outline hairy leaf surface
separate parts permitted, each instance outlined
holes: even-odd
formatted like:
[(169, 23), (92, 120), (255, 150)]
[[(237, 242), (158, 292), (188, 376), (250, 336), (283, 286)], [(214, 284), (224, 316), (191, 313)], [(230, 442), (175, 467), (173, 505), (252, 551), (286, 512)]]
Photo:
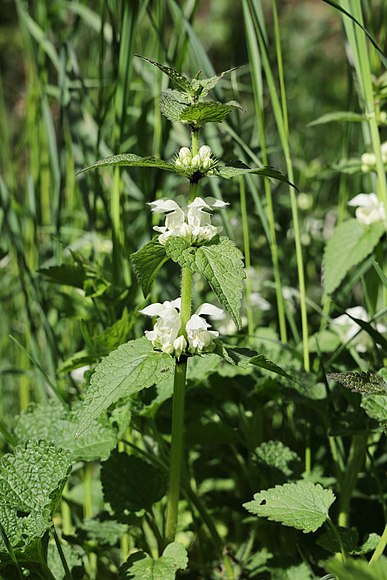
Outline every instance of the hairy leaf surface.
[(150, 291), (153, 283), (161, 267), (168, 259), (165, 248), (158, 241), (158, 237), (155, 237), (138, 251), (131, 255), (131, 261), (137, 277), (141, 285), (144, 296), (146, 297)]

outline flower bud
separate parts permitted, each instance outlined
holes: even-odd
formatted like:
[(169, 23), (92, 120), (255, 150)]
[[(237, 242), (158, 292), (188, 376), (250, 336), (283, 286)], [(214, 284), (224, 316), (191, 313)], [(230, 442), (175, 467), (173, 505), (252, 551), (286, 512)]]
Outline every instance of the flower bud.
[(177, 359), (178, 358), (179, 358), (184, 351), (186, 350), (187, 344), (186, 339), (182, 335), (175, 339), (175, 340), (173, 344), (174, 349), (174, 353)]
[(184, 147), (180, 149), (179, 154), (179, 158), (182, 159), (188, 158), (191, 159), (191, 152), (189, 148), (188, 147)]
[(191, 162), (191, 166), (196, 169), (199, 169), (201, 162), (201, 160), (198, 154), (197, 154), (193, 156)]
[(209, 146), (203, 145), (205, 146), (201, 146), (199, 150), (199, 155), (202, 160), (203, 160), (210, 157), (212, 153), (211, 149)]

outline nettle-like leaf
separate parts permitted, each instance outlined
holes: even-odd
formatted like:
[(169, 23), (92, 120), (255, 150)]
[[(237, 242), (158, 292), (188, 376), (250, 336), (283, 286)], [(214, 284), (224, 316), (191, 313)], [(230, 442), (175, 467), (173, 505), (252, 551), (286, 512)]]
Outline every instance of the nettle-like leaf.
[(79, 411), (71, 411), (67, 409), (56, 399), (43, 404), (31, 404), (16, 420), (14, 432), (19, 442), (25, 442), (29, 440), (39, 440), (43, 439), (54, 442), (58, 446), (69, 451), (73, 461), (81, 460), (90, 461), (107, 458), (117, 442), (116, 432), (107, 420), (94, 420), (89, 427), (79, 438), (75, 439), (75, 432), (79, 422)]
[(167, 254), (182, 267), (187, 267), (193, 272), (198, 272), (206, 278), (210, 286), (217, 296), (220, 302), (239, 327), (241, 326), (240, 311), (245, 273), (243, 265), (243, 256), (241, 252), (229, 238), (223, 237), (215, 238), (206, 244), (199, 247), (189, 246), (187, 242), (181, 238), (171, 236), (167, 241), (165, 246)]
[(368, 560), (364, 560), (348, 558), (344, 561), (340, 560), (336, 558), (332, 558), (326, 565), (326, 569), (337, 576), (341, 580), (387, 580), (387, 557), (381, 556), (378, 561), (374, 562), (370, 567)]
[(80, 526), (81, 533), (85, 533), (88, 539), (92, 541), (96, 541), (99, 545), (109, 545), (114, 546), (128, 529), (128, 526), (114, 520), (106, 520), (102, 521), (98, 519), (86, 519)]
[(180, 120), (180, 116), (190, 103), (190, 98), (186, 96), (180, 92), (175, 90), (168, 89), (165, 91), (161, 92), (160, 99), (160, 111), (166, 118), (172, 122), (176, 122)]
[(332, 294), (340, 284), (351, 268), (355, 266), (365, 259), (373, 250), (385, 232), (385, 226), (383, 222), (375, 223), (369, 226), (365, 226), (355, 219), (351, 219), (338, 225), (333, 234), (326, 244), (323, 260), (324, 284), (326, 294)]
[(307, 533), (316, 531), (328, 519), (328, 511), (335, 499), (334, 493), (330, 490), (323, 489), (321, 485), (304, 481), (300, 481), (295, 483), (287, 483), (258, 493), (254, 495), (254, 500), (243, 504), (246, 509), (252, 513), (300, 530)]
[(103, 167), (116, 166), (139, 167), (150, 167), (168, 171), (179, 174), (180, 172), (174, 163), (165, 161), (156, 157), (149, 156), (143, 157), (133, 154), (118, 154), (97, 161), (90, 165), (85, 167), (77, 173), (79, 175), (92, 169)]
[(181, 544), (174, 542), (166, 547), (162, 555), (159, 559), (155, 560), (142, 551), (132, 554), (124, 565), (120, 568), (120, 578), (126, 578), (136, 580), (175, 580), (177, 570), (186, 570), (188, 563), (187, 551)]
[(270, 166), (266, 166), (261, 168), (250, 168), (242, 162), (238, 160), (234, 161), (231, 161), (224, 165), (219, 165), (214, 169), (214, 174), (226, 179), (242, 176), (248, 174), (254, 174), (272, 178), (284, 182), (293, 187), (298, 191), (298, 188), (288, 180), (286, 176), (282, 175), (279, 171)]
[(371, 418), (377, 420), (383, 424), (387, 424), (387, 394), (373, 394), (375, 395), (370, 395), (364, 398), (361, 403), (361, 406)]
[(115, 451), (106, 462), (102, 463), (101, 478), (105, 501), (109, 502), (115, 514), (120, 515), (124, 515), (126, 510), (134, 512), (144, 509), (149, 512), (153, 504), (157, 502), (166, 494), (167, 488), (167, 482), (165, 474), (159, 468), (139, 457)]
[(266, 358), (266, 356), (262, 354), (258, 354), (249, 359), (249, 364), (260, 367), (275, 373), (292, 381), (293, 383), (298, 381), (278, 365), (272, 361)]
[(382, 377), (374, 373), (367, 371), (359, 371), (361, 372), (327, 373), (327, 378), (338, 382), (352, 391), (361, 393), (365, 395), (378, 394), (383, 394), (387, 395), (387, 383)]
[[(52, 515), (70, 472), (70, 453), (45, 441), (29, 441), (24, 445), (20, 445), (16, 447), (13, 454), (5, 454), (0, 463), (0, 522), (5, 534), (13, 549), (23, 551), (30, 546), (48, 530), (52, 523)], [(6, 552), (6, 547), (0, 538), (0, 552)]]
[(205, 102), (195, 103), (185, 107), (180, 114), (178, 120), (198, 128), (209, 122), (220, 123), (224, 120), (235, 107), (240, 108), (239, 104), (233, 101), (226, 103), (221, 103), (213, 101), (207, 101)]
[(230, 347), (221, 343), (219, 343), (216, 353), (224, 358), (232, 364), (244, 367), (248, 367), (250, 365), (256, 366), (272, 372), (278, 375), (288, 379), (296, 383), (299, 382), (281, 367), (269, 359), (262, 353), (258, 354), (254, 351), (236, 347)]
[(236, 70), (240, 67), (234, 67), (222, 72), (220, 75), (218, 75), (208, 78), (201, 79), (197, 78), (191, 80), (192, 87), (196, 94), (199, 94), (201, 98), (206, 97), (210, 90), (211, 90), (220, 82), (225, 75), (229, 74), (235, 70)]
[(356, 548), (359, 538), (357, 530), (355, 528), (337, 527), (335, 531), (330, 528), (323, 532), (317, 540), (317, 544), (321, 546), (329, 552), (334, 553), (340, 552), (342, 546), (347, 554)]
[[(80, 552), (72, 546), (68, 544), (62, 544), (61, 547), (68, 567), (71, 572), (71, 577), (75, 579), (84, 578), (85, 574)], [(47, 554), (47, 563), (51, 573), (56, 580), (66, 580), (66, 574), (57, 547), (53, 544), (49, 544)]]
[(161, 267), (168, 259), (166, 252), (165, 247), (160, 244), (157, 236), (147, 243), (138, 251), (131, 255), (131, 261), (137, 277), (141, 285), (144, 296), (146, 297), (150, 291), (153, 283)]
[(111, 404), (126, 396), (136, 393), (157, 383), (174, 373), (175, 359), (168, 354), (154, 351), (151, 343), (145, 337), (136, 340), (130, 341), (109, 354), (97, 367), (91, 379), (82, 410), (77, 431), (78, 435), (83, 433), (97, 417), (109, 408)]
[(169, 77), (174, 87), (178, 89), (184, 93), (191, 93), (192, 87), (191, 81), (184, 76), (173, 69), (169, 67), (145, 57), (138, 55), (134, 55), (139, 58), (150, 63), (158, 68)]
[(297, 454), (292, 450), (279, 441), (269, 441), (263, 443), (254, 450), (253, 458), (263, 464), (278, 470), (288, 477), (291, 476), (294, 470), (293, 466), (299, 464), (300, 460)]

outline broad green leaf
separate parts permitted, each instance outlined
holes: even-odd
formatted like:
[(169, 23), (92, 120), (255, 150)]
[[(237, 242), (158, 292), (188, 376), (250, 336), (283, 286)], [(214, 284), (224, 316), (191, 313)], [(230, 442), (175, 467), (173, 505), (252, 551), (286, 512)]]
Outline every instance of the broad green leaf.
[[(75, 549), (72, 545), (66, 544), (61, 544), (62, 549), (69, 569), (72, 573), (72, 578), (84, 578), (85, 574), (80, 552)], [(57, 547), (53, 544), (48, 544), (47, 562), (48, 566), (55, 580), (66, 580), (66, 575)]]
[(95, 351), (100, 355), (105, 355), (122, 344), (127, 340), (134, 325), (138, 317), (137, 313), (129, 312), (127, 308), (124, 308), (122, 315), (118, 320), (109, 327), (105, 328), (103, 332), (92, 337), (92, 342), (95, 348)]
[(126, 343), (111, 353), (98, 365), (91, 379), (84, 403), (78, 428), (78, 435), (83, 433), (91, 424), (94, 420), (110, 407), (110, 405), (122, 398), (154, 385), (174, 373), (175, 361), (170, 355), (153, 350), (152, 344), (145, 337)]
[(128, 526), (111, 519), (102, 521), (98, 519), (87, 519), (81, 524), (79, 528), (86, 536), (88, 540), (96, 541), (100, 545), (109, 545), (114, 546), (119, 540), (128, 530)]
[(164, 73), (169, 77), (172, 83), (175, 87), (183, 92), (190, 93), (191, 91), (191, 82), (185, 77), (179, 73), (175, 70), (169, 67), (145, 57), (138, 55), (134, 55), (143, 60), (148, 62), (157, 67)]
[(336, 558), (332, 558), (326, 565), (326, 569), (336, 575), (339, 580), (387, 580), (387, 557), (381, 556), (379, 560), (371, 565), (367, 560), (356, 559), (348, 558), (344, 561), (340, 560)]
[(226, 179), (229, 179), (247, 174), (254, 174), (275, 179), (284, 182), (293, 187), (298, 191), (298, 188), (293, 184), (282, 174), (271, 166), (267, 166), (260, 168), (250, 168), (240, 161), (232, 161), (224, 165), (218, 165), (216, 168), (214, 174)]
[[(348, 553), (355, 549), (358, 542), (358, 533), (355, 528), (337, 527), (336, 529), (336, 533), (330, 528), (323, 532), (315, 542), (329, 552), (334, 553), (340, 552), (342, 546), (347, 554)], [(340, 543), (337, 536), (338, 534), (340, 538)]]
[(277, 567), (271, 567), (269, 568), (271, 580), (317, 580), (311, 568), (305, 561), (301, 563), (296, 565), (284, 567), (283, 568)]
[(363, 398), (361, 406), (371, 418), (381, 422), (387, 422), (387, 394), (382, 395), (378, 394), (374, 394)]
[(242, 299), (243, 283), (245, 276), (242, 254), (230, 239), (225, 237), (215, 238), (206, 244), (199, 247), (188, 246), (185, 241), (177, 237), (172, 237), (167, 240), (165, 248), (168, 255), (181, 266), (190, 268), (192, 272), (198, 272), (205, 277), (221, 303), (239, 327), (241, 326), (240, 313), (239, 314)]
[(165, 161), (158, 158), (150, 156), (148, 157), (143, 157), (133, 154), (118, 154), (97, 161), (79, 171), (77, 174), (78, 175), (90, 170), (102, 167), (115, 166), (140, 167), (148, 167), (157, 168), (179, 174), (179, 170), (174, 163)]
[(278, 365), (272, 361), (268, 359), (262, 354), (258, 354), (252, 357), (248, 362), (253, 365), (260, 367), (275, 373), (288, 379), (294, 382), (297, 382), (295, 378), (290, 375), (283, 369)]
[(338, 225), (333, 234), (326, 244), (323, 260), (325, 294), (332, 294), (340, 284), (346, 275), (352, 267), (357, 265), (369, 255), (378, 243), (381, 237), (385, 232), (385, 227), (383, 222), (376, 223), (366, 227), (361, 224), (357, 219), (351, 219)]
[(179, 117), (179, 120), (190, 125), (192, 125), (198, 128), (205, 124), (210, 122), (219, 123), (223, 121), (237, 104), (229, 103), (224, 104), (212, 101), (207, 101), (205, 102), (195, 103), (188, 106), (182, 111)]
[(45, 441), (28, 441), (27, 443), (17, 446), (13, 454), (9, 453), (3, 456), (0, 463), (0, 502), (23, 512), (29, 513), (37, 509), (42, 510), (46, 507), (53, 511), (58, 500), (64, 484), (69, 474), (70, 466), (70, 453), (64, 449), (59, 449), (54, 445)]
[[(18, 445), (15, 449), (13, 454), (4, 455), (0, 463), (0, 523), (10, 544), (15, 551), (28, 554), (31, 559), (37, 553), (38, 541), (52, 525), (52, 515), (70, 471), (70, 456), (69, 452), (56, 448), (53, 444), (43, 441), (36, 442), (30, 440), (24, 445)], [(6, 548), (0, 534), (0, 552), (5, 552)]]
[(160, 93), (160, 110), (163, 115), (168, 119), (173, 122), (179, 121), (180, 116), (183, 111), (190, 103), (190, 99), (178, 91), (169, 89)]
[(338, 382), (347, 388), (355, 392), (359, 392), (365, 395), (378, 394), (383, 394), (387, 395), (387, 384), (383, 378), (375, 373), (367, 371), (359, 371), (361, 372), (327, 373), (327, 378)]
[(56, 446), (68, 450), (73, 461), (79, 460), (90, 461), (107, 458), (117, 442), (117, 437), (114, 429), (107, 420), (94, 420), (89, 427), (79, 438), (75, 439), (75, 432), (79, 422), (79, 411), (69, 411), (58, 400), (52, 400), (46, 403), (32, 404), (17, 418), (14, 429), (15, 434), (20, 442), (26, 442), (29, 438), (37, 441), (43, 439), (54, 442)]
[(188, 563), (187, 552), (183, 546), (177, 542), (173, 542), (166, 547), (162, 555), (159, 559), (155, 560), (151, 558), (144, 552), (137, 552), (131, 555), (125, 564), (121, 568), (121, 573), (120, 578), (127, 578), (135, 580), (175, 580), (177, 570), (186, 570)]
[(105, 501), (109, 502), (115, 514), (124, 514), (126, 509), (135, 512), (143, 509), (150, 511), (153, 504), (160, 500), (166, 494), (167, 488), (167, 482), (165, 474), (152, 464), (134, 455), (130, 455), (115, 451), (106, 462), (102, 463), (101, 479)]
[(153, 283), (161, 267), (168, 259), (166, 252), (165, 247), (160, 244), (157, 237), (155, 237), (138, 251), (131, 255), (131, 261), (137, 277), (141, 285), (144, 296), (146, 297), (150, 291)]
[(202, 98), (208, 95), (209, 91), (213, 89), (222, 79), (225, 75), (229, 74), (235, 70), (240, 67), (234, 67), (225, 71), (224, 71), (219, 75), (208, 78), (200, 79), (192, 79), (191, 83), (193, 91), (197, 94)]
[(334, 112), (323, 115), (308, 124), (309, 127), (317, 125), (324, 124), (332, 122), (361, 122), (367, 120), (367, 116), (357, 113), (349, 112), (343, 111), (345, 112), (339, 111), (341, 112)]
[(59, 266), (54, 266), (47, 268), (41, 268), (37, 270), (38, 273), (48, 278), (51, 282), (55, 282), (63, 285), (67, 285), (75, 287), (82, 289), (87, 278), (87, 275), (84, 269), (79, 266), (67, 264), (63, 264)]
[(333, 492), (322, 488), (319, 484), (315, 485), (309, 482), (300, 481), (295, 483), (289, 483), (255, 494), (253, 501), (243, 504), (246, 509), (252, 513), (300, 530), (306, 533), (315, 531), (322, 526), (328, 517), (328, 511), (335, 499)]
[(294, 470), (293, 466), (301, 461), (298, 456), (299, 455), (279, 441), (269, 441), (263, 443), (254, 450), (253, 458), (263, 464), (281, 471), (285, 476), (291, 476)]

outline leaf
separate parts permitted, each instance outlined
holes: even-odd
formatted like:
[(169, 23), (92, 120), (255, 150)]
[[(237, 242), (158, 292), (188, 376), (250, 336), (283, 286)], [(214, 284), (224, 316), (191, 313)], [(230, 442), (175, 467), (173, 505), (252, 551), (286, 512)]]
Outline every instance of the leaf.
[(146, 157), (141, 157), (134, 154), (118, 154), (99, 160), (77, 172), (77, 176), (87, 171), (101, 167), (116, 166), (139, 167), (151, 167), (173, 172), (179, 174), (180, 172), (174, 163), (165, 161), (158, 158), (150, 156)]
[(385, 232), (385, 227), (383, 222), (375, 223), (367, 227), (365, 227), (355, 219), (351, 219), (338, 225), (333, 234), (326, 244), (323, 260), (324, 284), (326, 294), (332, 294), (352, 267), (358, 264), (370, 254), (379, 241), (381, 237)]
[(308, 124), (308, 127), (324, 124), (337, 121), (338, 122), (361, 122), (368, 119), (366, 116), (361, 114), (352, 112), (345, 111), (343, 112), (334, 112), (325, 114), (316, 119)]
[(348, 558), (344, 561), (334, 558), (328, 561), (326, 565), (326, 569), (336, 575), (339, 580), (387, 580), (387, 557), (381, 556), (379, 560), (370, 565), (368, 561), (365, 560)]
[(79, 438), (75, 439), (75, 433), (79, 420), (79, 412), (69, 411), (59, 402), (54, 399), (46, 403), (32, 404), (16, 419), (14, 431), (20, 443), (29, 439), (38, 440), (43, 439), (54, 442), (57, 446), (69, 451), (73, 461), (81, 460), (90, 461), (107, 458), (117, 442), (117, 438), (114, 428), (106, 421), (94, 420), (89, 427)]
[(263, 443), (254, 450), (253, 458), (260, 463), (276, 469), (288, 477), (293, 474), (293, 465), (301, 462), (298, 456), (299, 455), (279, 441), (269, 441)]
[[(78, 578), (84, 578), (85, 576), (81, 555), (74, 547), (68, 544), (61, 544), (65, 559), (69, 569), (72, 572), (71, 577), (75, 579)], [(56, 580), (66, 580), (66, 575), (57, 547), (53, 544), (48, 544), (47, 563), (51, 573)]]
[(128, 529), (127, 525), (123, 524), (111, 519), (102, 521), (98, 519), (87, 519), (80, 525), (79, 529), (84, 532), (87, 538), (92, 541), (96, 541), (100, 545), (107, 545), (114, 546)]
[(211, 90), (220, 82), (225, 75), (229, 74), (235, 70), (236, 70), (240, 67), (234, 67), (222, 72), (220, 75), (219, 75), (208, 78), (200, 79), (192, 79), (191, 83), (193, 91), (195, 91), (201, 98), (206, 97), (210, 90)]
[(145, 57), (140, 55), (136, 54), (137, 57), (143, 60), (148, 62), (157, 67), (169, 77), (173, 85), (178, 89), (189, 94), (192, 88), (191, 83), (188, 79), (179, 73), (175, 70), (169, 67)]
[(183, 111), (190, 103), (190, 99), (178, 91), (168, 89), (160, 93), (160, 110), (163, 115), (171, 121), (175, 122), (180, 120), (180, 116)]
[[(0, 463), (0, 523), (4, 533), (13, 549), (23, 553), (29, 552), (31, 559), (38, 549), (37, 542), (52, 525), (52, 515), (70, 472), (70, 456), (69, 452), (57, 448), (51, 443), (29, 441), (25, 444), (16, 446), (13, 454), (4, 455)], [(6, 552), (6, 547), (0, 535), (0, 552)]]
[(205, 102), (195, 103), (188, 106), (182, 111), (179, 117), (179, 120), (194, 126), (198, 128), (205, 124), (210, 122), (219, 123), (223, 121), (229, 114), (236, 105), (233, 103), (224, 104), (212, 101), (207, 101)]
[(215, 170), (215, 174), (225, 179), (229, 179), (247, 174), (254, 174), (263, 176), (273, 178), (286, 183), (297, 190), (299, 189), (277, 170), (270, 166), (266, 166), (261, 168), (250, 168), (240, 161), (231, 161), (225, 165), (218, 165)]
[(374, 394), (366, 397), (361, 401), (361, 406), (371, 418), (381, 422), (387, 422), (387, 395)]
[(293, 483), (287, 483), (256, 494), (253, 501), (242, 504), (246, 509), (252, 513), (300, 530), (306, 533), (315, 531), (322, 526), (328, 517), (328, 511), (335, 499), (334, 493), (330, 490), (323, 489), (321, 485), (303, 481)]
[(371, 534), (367, 535), (362, 545), (358, 548), (354, 549), (351, 553), (351, 554), (356, 555), (363, 555), (375, 550), (380, 541), (381, 537), (379, 534), (375, 533), (369, 533)]
[(187, 242), (175, 236), (169, 238), (165, 246), (167, 254), (182, 267), (188, 267), (193, 272), (198, 272), (205, 277), (221, 303), (239, 327), (241, 326), (240, 311), (243, 288), (243, 281), (245, 277), (245, 272), (243, 266), (243, 257), (241, 252), (230, 239), (225, 237), (215, 238), (206, 244), (199, 247), (187, 246)]
[(315, 576), (309, 565), (305, 562), (284, 568), (274, 567), (269, 568), (271, 580), (315, 580)]
[(152, 464), (134, 455), (129, 455), (115, 451), (106, 462), (102, 463), (101, 479), (105, 501), (109, 502), (115, 514), (124, 514), (126, 509), (134, 512), (144, 509), (151, 512), (152, 505), (158, 501), (166, 494), (167, 488), (167, 481), (164, 472), (161, 471)]
[[(337, 534), (330, 528), (328, 529), (318, 538), (316, 543), (329, 552), (336, 553), (341, 551), (341, 547), (343, 547), (346, 554), (355, 549), (358, 541), (358, 533), (355, 528), (337, 527), (336, 530)], [(340, 539), (340, 544), (337, 535), (339, 535)]]
[(352, 391), (361, 393), (365, 395), (376, 394), (387, 394), (387, 384), (382, 377), (374, 373), (367, 371), (359, 371), (361, 372), (327, 373), (327, 378), (340, 383), (344, 386)]
[(147, 243), (138, 251), (131, 255), (131, 261), (137, 277), (141, 285), (144, 296), (146, 297), (150, 291), (158, 272), (162, 266), (168, 259), (166, 252), (165, 247), (160, 244), (157, 236)]
[(97, 367), (91, 378), (90, 385), (87, 391), (78, 428), (78, 435), (87, 429), (95, 418), (101, 415), (109, 406), (123, 397), (136, 393), (157, 383), (174, 373), (175, 361), (170, 355), (153, 350), (152, 344), (145, 337), (136, 340), (130, 341), (109, 354)]
[(127, 578), (135, 580), (174, 580), (176, 575), (177, 570), (186, 570), (188, 563), (187, 552), (183, 546), (177, 542), (173, 542), (166, 547), (162, 555), (159, 559), (155, 560), (149, 557), (146, 553), (141, 551), (132, 554), (124, 565), (120, 569), (120, 578)]
[(253, 365), (260, 367), (275, 373), (288, 379), (294, 382), (298, 382), (295, 378), (290, 375), (283, 369), (278, 365), (272, 361), (268, 359), (262, 354), (258, 354), (252, 357), (248, 362)]
[(83, 268), (76, 266), (67, 264), (63, 264), (59, 266), (54, 266), (47, 268), (41, 268), (36, 271), (47, 278), (52, 282), (55, 282), (63, 285), (67, 285), (82, 289), (85, 282), (87, 278), (87, 275)]

